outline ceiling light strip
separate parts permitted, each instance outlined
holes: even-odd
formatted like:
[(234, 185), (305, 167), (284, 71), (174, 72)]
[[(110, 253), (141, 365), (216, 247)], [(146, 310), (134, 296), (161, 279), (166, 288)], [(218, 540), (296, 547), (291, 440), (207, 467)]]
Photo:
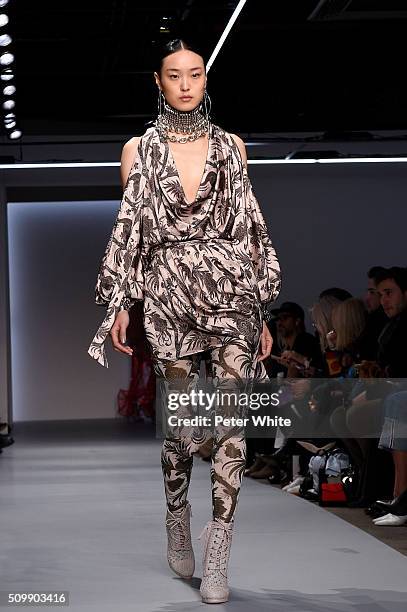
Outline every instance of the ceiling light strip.
[[(364, 158), (345, 158), (337, 159), (333, 158), (315, 159), (249, 159), (247, 164), (254, 165), (275, 165), (286, 164), (290, 165), (297, 164), (309, 164), (316, 163), (323, 164), (354, 163), (407, 163), (407, 157), (380, 157)], [(45, 169), (54, 169), (61, 168), (70, 169), (79, 168), (83, 169), (88, 168), (93, 168), (120, 167), (121, 162), (59, 162), (48, 163), (28, 163), (0, 164), (0, 170)]]
[(252, 159), (248, 160), (249, 164), (259, 165), (268, 164), (299, 164), (316, 163), (325, 164), (358, 163), (388, 163), (407, 162), (407, 157), (359, 157), (357, 158), (311, 158), (297, 159), (293, 158), (287, 159)]
[(246, 2), (246, 0), (240, 0), (233, 13), (228, 23), (217, 44), (211, 56), (206, 65), (206, 69), (207, 73), (208, 73), (222, 46), (234, 24), (238, 17)]

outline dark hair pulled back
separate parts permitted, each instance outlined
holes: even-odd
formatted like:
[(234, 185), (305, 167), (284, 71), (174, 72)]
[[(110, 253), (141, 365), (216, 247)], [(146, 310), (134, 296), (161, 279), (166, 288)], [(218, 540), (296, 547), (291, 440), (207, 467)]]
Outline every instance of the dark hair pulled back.
[(170, 55), (180, 50), (185, 49), (193, 52), (202, 57), (205, 69), (205, 61), (202, 53), (199, 48), (195, 45), (185, 41), (184, 39), (179, 38), (175, 38), (165, 43), (159, 47), (156, 53), (155, 66), (156, 71), (160, 77), (161, 75), (161, 71), (164, 59)]

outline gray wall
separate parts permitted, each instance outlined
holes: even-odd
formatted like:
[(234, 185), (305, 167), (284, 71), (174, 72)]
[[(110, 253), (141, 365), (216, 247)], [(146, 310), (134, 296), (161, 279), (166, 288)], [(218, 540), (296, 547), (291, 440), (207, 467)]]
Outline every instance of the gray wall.
[[(103, 317), (104, 308), (93, 304), (93, 291), (99, 262), (111, 230), (119, 200), (85, 202), (8, 203), (11, 319), (13, 413), (14, 421), (54, 419), (103, 418), (115, 416), (117, 391), (128, 386), (130, 358), (118, 354), (108, 347), (109, 369), (105, 369), (87, 355), (87, 347)], [(406, 190), (407, 185), (406, 164), (375, 164), (250, 165), (249, 170), (257, 197), (264, 212), (282, 266), (283, 288), (279, 301), (296, 300), (308, 309), (322, 289), (334, 285), (346, 288), (356, 295), (363, 294), (367, 269), (373, 265), (405, 264)]]
[(12, 361), (13, 421), (31, 420), (97, 418), (111, 418), (115, 415), (117, 391), (121, 388), (127, 388), (130, 369), (130, 357), (120, 355), (107, 346), (110, 367), (106, 370), (87, 355), (87, 348), (104, 316), (104, 307), (93, 304), (93, 293), (99, 262), (105, 247), (119, 202), (106, 201), (79, 202), (8, 203)]
[(347, 289), (356, 296), (363, 294), (366, 281), (366, 271), (373, 265), (407, 265), (406, 249), (407, 201), (407, 167), (405, 163), (363, 163), (353, 164), (329, 164), (262, 166), (250, 167), (255, 192), (270, 223), (270, 232), (281, 262), (283, 277), (282, 299), (298, 301), (306, 308), (310, 306), (321, 291), (329, 286), (339, 286)]

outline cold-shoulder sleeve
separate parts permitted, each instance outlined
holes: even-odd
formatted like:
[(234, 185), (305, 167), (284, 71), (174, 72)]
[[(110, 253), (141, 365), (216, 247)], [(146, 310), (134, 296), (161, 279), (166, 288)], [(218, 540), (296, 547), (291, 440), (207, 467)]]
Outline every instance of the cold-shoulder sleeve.
[(146, 182), (142, 167), (141, 146), (140, 141), (135, 158), (126, 183), (121, 202), (108, 242), (99, 267), (95, 288), (95, 304), (107, 306), (106, 315), (101, 325), (95, 335), (88, 349), (88, 353), (102, 365), (108, 367), (104, 343), (125, 298), (129, 308), (135, 301), (144, 299), (144, 284), (143, 261), (141, 254), (142, 248), (142, 227), (144, 194)]
[(281, 272), (279, 262), (270, 236), (270, 232), (265, 220), (258, 201), (254, 193), (251, 181), (246, 168), (243, 164), (243, 185), (247, 206), (246, 210), (249, 218), (247, 226), (248, 234), (248, 249), (255, 273), (259, 290), (260, 300), (264, 315), (267, 314), (268, 306), (276, 300), (281, 290)]
[(133, 304), (136, 300), (143, 300), (143, 274), (141, 262), (142, 230), (142, 218), (143, 178), (139, 154), (137, 153), (128, 177), (123, 194), (121, 203), (103, 256), (100, 264), (95, 287), (95, 302), (99, 305), (108, 305), (112, 297), (115, 284), (120, 281), (125, 269), (129, 271), (126, 281), (124, 297), (130, 298)]

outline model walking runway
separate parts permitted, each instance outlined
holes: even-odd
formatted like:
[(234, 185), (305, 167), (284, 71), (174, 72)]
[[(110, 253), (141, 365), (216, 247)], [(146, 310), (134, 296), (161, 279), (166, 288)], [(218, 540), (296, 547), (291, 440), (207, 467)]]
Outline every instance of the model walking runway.
[[(95, 303), (106, 306), (106, 314), (88, 349), (89, 355), (104, 366), (108, 366), (105, 348), (106, 337), (110, 334), (115, 351), (131, 354), (132, 349), (125, 346), (126, 331), (129, 324), (129, 310), (136, 301), (143, 301), (143, 324), (151, 350), (157, 379), (169, 385), (181, 378), (188, 393), (199, 375), (195, 368), (198, 356), (204, 351), (209, 352), (209, 367), (215, 386), (233, 384), (240, 387), (267, 376), (262, 361), (270, 355), (273, 340), (266, 324), (268, 307), (278, 297), (281, 286), (280, 266), (259, 204), (255, 196), (247, 170), (247, 155), (243, 141), (211, 122), (206, 70), (202, 55), (182, 40), (176, 39), (164, 45), (154, 76), (158, 90), (158, 117), (142, 136), (131, 139), (122, 154), (123, 199), (99, 268), (95, 289)], [(246, 458), (245, 434), (236, 435), (231, 427), (227, 435), (215, 433), (211, 478), (213, 506), (205, 528), (204, 570), (201, 588), (202, 602), (221, 603), (228, 600), (227, 571), (238, 496)], [(168, 564), (175, 573), (189, 579), (196, 565), (190, 539), (190, 508), (187, 497), (192, 457), (204, 440), (183, 432), (169, 431), (163, 444), (162, 461), (167, 507)]]

